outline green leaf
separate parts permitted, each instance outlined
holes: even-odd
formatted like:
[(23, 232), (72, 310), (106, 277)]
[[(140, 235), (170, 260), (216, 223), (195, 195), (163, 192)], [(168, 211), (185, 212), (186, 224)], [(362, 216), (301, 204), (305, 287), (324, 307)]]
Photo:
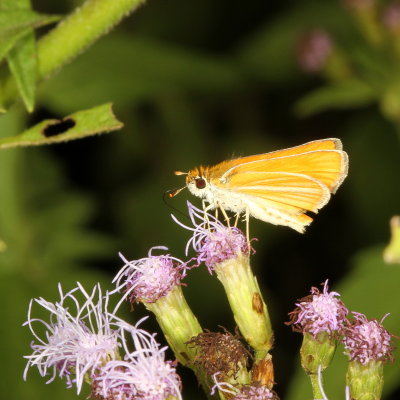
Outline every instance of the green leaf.
[(11, 71), (16, 81), (18, 88), (20, 94), (28, 111), (32, 113), (34, 106), (34, 99), (36, 78), (37, 64), (35, 39), (33, 31), (32, 31), (22, 38), (21, 38), (7, 56), (7, 60)]
[(40, 145), (67, 141), (106, 132), (117, 130), (122, 128), (123, 124), (117, 120), (112, 112), (110, 103), (101, 105), (88, 110), (80, 111), (70, 115), (62, 120), (45, 120), (18, 135), (0, 139), (0, 149), (19, 146)]
[(22, 10), (31, 9), (31, 4), (30, 0), (0, 0), (0, 11), (11, 10)]
[[(398, 285), (400, 281), (400, 266), (385, 264), (383, 260), (383, 245), (362, 250), (353, 260), (353, 268), (344, 281), (337, 287), (331, 288), (341, 294), (341, 298), (350, 310), (365, 313), (369, 319), (381, 319), (386, 313), (392, 313), (385, 320), (383, 324), (390, 332), (398, 335), (400, 331), (400, 303), (398, 299)], [(347, 357), (343, 355), (343, 346), (339, 345), (333, 362), (324, 373), (324, 384), (328, 398), (344, 398), (345, 376), (347, 365)], [(287, 399), (292, 400), (310, 398), (311, 394), (309, 380), (304, 371), (298, 368), (290, 387)], [(385, 367), (385, 382), (384, 391), (388, 393), (398, 386), (398, 378), (400, 371), (400, 363), (396, 362)], [(400, 352), (397, 348), (395, 356), (398, 360)]]
[(34, 28), (54, 22), (60, 19), (60, 16), (40, 14), (30, 10), (19, 10), (15, 11), (0, 11), (0, 60), (4, 58), (5, 56), (19, 39), (30, 33), (32, 28)]
[(319, 88), (304, 96), (295, 106), (295, 110), (298, 115), (304, 117), (323, 111), (330, 109), (347, 109), (351, 107), (359, 107), (367, 105), (375, 101), (377, 97), (377, 93), (372, 87), (361, 81), (354, 79), (336, 83)]
[[(35, 40), (33, 29), (25, 36), (21, 38), (9, 52), (7, 56), (7, 60), (12, 74), (17, 84), (18, 89), (28, 111), (32, 113), (34, 106), (34, 96), (36, 79), (37, 63)], [(0, 0), (0, 7), (4, 10), (31, 10), (31, 5), (29, 0)]]

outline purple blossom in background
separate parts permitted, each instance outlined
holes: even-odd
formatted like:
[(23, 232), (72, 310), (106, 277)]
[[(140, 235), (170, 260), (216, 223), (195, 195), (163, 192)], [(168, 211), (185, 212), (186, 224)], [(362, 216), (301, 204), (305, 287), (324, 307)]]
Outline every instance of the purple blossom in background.
[(315, 29), (302, 35), (299, 39), (297, 45), (297, 62), (302, 70), (312, 73), (321, 71), (324, 67), (333, 49), (333, 45), (332, 40), (328, 33), (321, 29)]
[(240, 254), (248, 255), (250, 251), (246, 238), (238, 228), (234, 227), (228, 227), (222, 224), (216, 217), (197, 208), (188, 202), (188, 209), (190, 218), (194, 228), (186, 226), (179, 221), (172, 215), (175, 222), (184, 228), (193, 232), (193, 234), (186, 246), (186, 253), (187, 255), (191, 245), (197, 254), (196, 260), (198, 265), (204, 262), (211, 274), (215, 265), (229, 259), (236, 258)]
[(395, 1), (397, 2), (392, 2), (390, 3), (384, 8), (382, 16), (382, 21), (385, 27), (390, 31), (394, 33), (400, 33), (400, 1)]
[(368, 320), (366, 316), (360, 313), (352, 312), (354, 319), (345, 328), (343, 342), (347, 353), (351, 360), (355, 360), (364, 365), (372, 361), (382, 361), (384, 362), (393, 360), (393, 348), (391, 344), (392, 335), (383, 327), (382, 322), (378, 322), (377, 320)]

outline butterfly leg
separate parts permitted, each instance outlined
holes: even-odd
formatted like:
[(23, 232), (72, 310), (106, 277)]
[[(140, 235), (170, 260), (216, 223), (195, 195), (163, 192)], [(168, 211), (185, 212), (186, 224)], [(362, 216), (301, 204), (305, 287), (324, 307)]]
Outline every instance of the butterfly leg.
[(205, 201), (203, 199), (202, 201), (202, 206), (204, 214), (204, 220), (206, 221), (208, 230), (210, 231), (211, 230), (210, 225), (210, 223), (207, 212), (211, 209), (212, 209), (212, 205), (210, 204), (206, 205)]
[(239, 221), (240, 215), (240, 213), (236, 213), (235, 222), (234, 227), (237, 227)]
[(219, 207), (220, 208), (223, 215), (227, 223), (228, 228), (230, 228), (230, 219), (225, 210), (220, 204)]
[(249, 212), (249, 208), (246, 208), (245, 216), (246, 224), (246, 234), (247, 242), (249, 249), (251, 248), (250, 245), (250, 241), (249, 224), (249, 217), (250, 219)]

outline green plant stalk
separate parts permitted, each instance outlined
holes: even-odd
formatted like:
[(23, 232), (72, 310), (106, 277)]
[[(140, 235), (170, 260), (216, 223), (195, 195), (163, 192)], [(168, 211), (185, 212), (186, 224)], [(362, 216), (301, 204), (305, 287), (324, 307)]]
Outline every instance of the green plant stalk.
[[(81, 6), (74, 10), (71, 14), (66, 17), (52, 30), (38, 42), (37, 54), (38, 62), (38, 80), (45, 79), (57, 71), (81, 53), (103, 35), (107, 33), (126, 16), (127, 16), (141, 5), (145, 0), (88, 0)], [(0, 93), (0, 103), (8, 107), (15, 98), (17, 94), (16, 83), (9, 73), (5, 78)]]
[(359, 28), (366, 39), (374, 46), (379, 46), (383, 43), (384, 37), (382, 30), (382, 25), (379, 21), (379, 17), (375, 5), (370, 6), (372, 7), (365, 7), (365, 9), (361, 9), (355, 13), (355, 17), (359, 26)]
[(313, 399), (317, 400), (320, 399), (324, 399), (324, 397), (321, 391), (318, 375), (314, 374), (310, 374), (312, 375), (309, 375), (311, 383), (313, 396)]
[(192, 363), (196, 354), (196, 349), (187, 345), (188, 341), (202, 332), (202, 329), (197, 319), (191, 310), (184, 297), (181, 286), (176, 286), (170, 293), (153, 303), (148, 303), (144, 302), (145, 307), (154, 314), (162, 330), (169, 345), (174, 352), (175, 356), (181, 364), (190, 367), (194, 372), (209, 399), (216, 399), (218, 395), (210, 396), (211, 389), (206, 374)]
[(236, 258), (226, 260), (214, 267), (218, 278), (223, 285), (236, 322), (244, 338), (255, 351), (255, 356), (256, 360), (260, 360), (264, 358), (272, 347), (273, 341), (273, 333), (267, 307), (264, 301), (256, 278), (251, 271), (249, 257), (239, 253)]

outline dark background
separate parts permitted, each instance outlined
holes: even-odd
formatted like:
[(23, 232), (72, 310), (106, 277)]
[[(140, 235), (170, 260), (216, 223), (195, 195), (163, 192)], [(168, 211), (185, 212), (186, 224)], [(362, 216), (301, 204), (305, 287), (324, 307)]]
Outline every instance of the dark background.
[[(151, 246), (164, 245), (177, 257), (185, 258), (184, 249), (190, 235), (171, 221), (170, 214), (175, 211), (163, 202), (163, 192), (183, 185), (183, 178), (172, 175), (175, 170), (187, 170), (199, 164), (214, 164), (230, 157), (271, 151), (326, 137), (340, 137), (350, 160), (349, 175), (340, 189), (303, 235), (284, 227), (278, 227), (251, 220), (251, 235), (257, 238), (252, 264), (270, 311), (276, 338), (274, 352), (277, 391), (281, 398), (292, 400), (312, 398), (306, 376), (299, 368), (298, 353), (302, 337), (283, 325), (296, 300), (327, 279), (349, 308), (378, 319), (391, 312), (384, 325), (394, 333), (400, 335), (399, 301), (400, 265), (384, 265), (381, 252), (390, 239), (389, 218), (400, 210), (400, 154), (397, 122), (382, 111), (380, 94), (364, 104), (344, 104), (307, 116), (300, 116), (296, 109), (299, 99), (330, 82), (324, 73), (309, 74), (301, 71), (296, 62), (296, 44), (303, 33), (314, 27), (326, 29), (345, 53), (368, 52), (368, 45), (349, 10), (339, 1), (219, 1), (151, 0), (39, 88), (36, 111), (28, 117), (19, 105), (0, 119), (1, 130), (6, 137), (48, 117), (59, 117), (109, 101), (113, 102), (116, 115), (125, 125), (124, 130), (97, 137), (46, 147), (2, 151), (0, 158), (0, 227), (12, 240), (7, 251), (0, 254), (2, 275), (3, 319), (0, 332), (4, 346), (0, 390), (9, 399), (75, 399), (76, 394), (59, 380), (46, 386), (35, 370), (29, 371), (28, 382), (22, 382), (23, 354), (29, 354), (30, 334), (22, 327), (30, 298), (40, 296), (55, 302), (58, 281), (68, 290), (79, 280), (89, 288), (99, 281), (106, 290), (111, 288), (111, 279), (122, 265), (117, 254), (119, 250), (129, 259), (143, 258)], [(204, 269), (196, 269), (186, 279), (185, 296), (204, 328), (216, 331), (220, 324), (233, 332), (235, 325), (219, 282)], [(326, 383), (328, 398), (344, 398), (345, 359), (339, 346), (334, 364), (327, 370)], [(34, 9), (48, 13), (68, 13), (79, 1), (41, 1), (33, 1)], [(387, 367), (386, 399), (398, 399), (399, 363)], [(204, 398), (190, 374), (181, 369), (185, 398)], [(199, 206), (199, 201), (184, 191), (168, 203), (186, 213), (186, 199)], [(146, 312), (139, 306), (125, 318), (135, 321)], [(154, 321), (147, 321), (148, 330), (159, 330)]]

